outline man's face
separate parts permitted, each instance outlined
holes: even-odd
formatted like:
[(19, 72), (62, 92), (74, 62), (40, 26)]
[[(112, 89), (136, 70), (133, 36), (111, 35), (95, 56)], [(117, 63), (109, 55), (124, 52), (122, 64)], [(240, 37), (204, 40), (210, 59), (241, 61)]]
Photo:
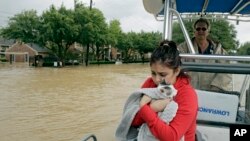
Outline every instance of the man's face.
[(194, 32), (195, 38), (202, 40), (200, 39), (206, 39), (209, 33), (209, 30), (206, 23), (200, 22), (199, 21), (196, 25), (194, 30), (195, 30)]

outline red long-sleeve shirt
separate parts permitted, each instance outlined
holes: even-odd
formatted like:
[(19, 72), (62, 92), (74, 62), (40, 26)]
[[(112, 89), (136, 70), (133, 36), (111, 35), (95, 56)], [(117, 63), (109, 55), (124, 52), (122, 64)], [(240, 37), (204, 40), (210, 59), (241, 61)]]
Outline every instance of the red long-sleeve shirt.
[[(138, 126), (145, 122), (146, 122), (152, 133), (155, 137), (161, 141), (178, 141), (184, 136), (185, 141), (195, 141), (196, 121), (197, 114), (198, 108), (198, 102), (196, 93), (190, 84), (188, 78), (184, 77), (179, 77), (174, 85), (175, 89), (179, 90), (178, 91), (177, 94), (174, 99), (174, 101), (178, 103), (178, 109), (176, 115), (172, 121), (168, 124), (166, 124), (163, 120), (158, 117), (157, 113), (156, 113), (146, 104), (139, 110), (134, 119), (132, 123), (132, 126)], [(153, 81), (152, 78), (150, 78), (146, 80), (142, 86), (142, 88), (149, 88), (156, 87), (156, 86)]]

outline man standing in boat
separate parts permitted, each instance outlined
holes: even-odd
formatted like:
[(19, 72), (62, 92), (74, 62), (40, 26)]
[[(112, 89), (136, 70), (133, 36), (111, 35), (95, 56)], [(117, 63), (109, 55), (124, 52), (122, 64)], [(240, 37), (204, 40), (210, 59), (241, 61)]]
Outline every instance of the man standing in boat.
[[(196, 21), (195, 22), (193, 26), (194, 32), (194, 36), (191, 40), (196, 54), (205, 54), (203, 55), (220, 54), (224, 55), (228, 53), (222, 48), (221, 44), (210, 39), (208, 37), (210, 30), (210, 24), (208, 20), (203, 18), (201, 18)], [(192, 84), (194, 88), (204, 90), (226, 91), (232, 91), (233, 86), (232, 85), (232, 74), (207, 73), (195, 72), (191, 72)], [(187, 42), (182, 42), (178, 47), (179, 51), (182, 53), (189, 53)], [(226, 62), (215, 60), (195, 60), (195, 62), (200, 63), (224, 63)]]

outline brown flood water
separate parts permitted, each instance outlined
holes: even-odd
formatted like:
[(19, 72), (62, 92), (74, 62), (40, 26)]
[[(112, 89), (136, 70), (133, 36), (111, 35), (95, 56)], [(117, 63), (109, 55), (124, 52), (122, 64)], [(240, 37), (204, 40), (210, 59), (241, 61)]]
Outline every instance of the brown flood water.
[(123, 106), (129, 94), (138, 88), (150, 73), (148, 64), (133, 64), (89, 66), (90, 67), (79, 66), (60, 68), (36, 68), (30, 67), (26, 64), (0, 64), (0, 141), (80, 141), (85, 135), (94, 133), (97, 137), (98, 141), (114, 141), (114, 135), (115, 129), (119, 122), (121, 115)]

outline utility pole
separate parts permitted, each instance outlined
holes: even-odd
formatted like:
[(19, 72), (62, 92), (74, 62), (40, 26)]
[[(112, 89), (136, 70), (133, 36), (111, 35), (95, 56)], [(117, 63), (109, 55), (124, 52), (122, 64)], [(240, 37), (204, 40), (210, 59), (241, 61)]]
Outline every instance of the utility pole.
[[(88, 59), (89, 53), (90, 43), (87, 43), (86, 57), (85, 61), (85, 65), (88, 66)], [(93, 2), (94, 1), (90, 0), (90, 8), (89, 6), (91, 12), (92, 9), (92, 6)]]
[(90, 11), (92, 8), (93, 1), (91, 0), (90, 0)]
[(76, 8), (76, 1), (78, 0), (74, 0), (74, 11)]

